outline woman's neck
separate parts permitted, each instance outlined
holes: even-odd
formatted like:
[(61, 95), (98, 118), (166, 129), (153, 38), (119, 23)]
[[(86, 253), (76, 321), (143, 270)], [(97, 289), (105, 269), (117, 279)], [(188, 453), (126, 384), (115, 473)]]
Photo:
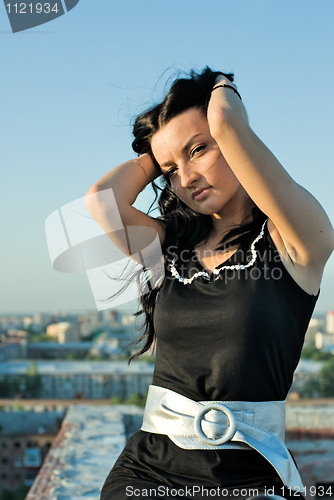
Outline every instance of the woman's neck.
[(212, 223), (213, 227), (209, 235), (208, 240), (218, 240), (222, 239), (225, 234), (229, 231), (235, 227), (248, 222), (252, 222), (252, 211), (255, 205), (253, 201), (247, 196), (246, 202), (241, 205), (238, 209), (231, 210), (229, 211), (224, 207), (220, 213), (214, 214), (212, 216)]

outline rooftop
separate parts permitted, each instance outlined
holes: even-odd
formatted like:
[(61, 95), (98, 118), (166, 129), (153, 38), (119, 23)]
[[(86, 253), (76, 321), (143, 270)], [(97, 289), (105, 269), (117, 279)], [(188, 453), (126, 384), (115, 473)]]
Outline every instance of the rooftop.
[(108, 406), (90, 406), (77, 404), (71, 408), (63, 422), (61, 429), (28, 495), (25, 500), (99, 500), (102, 486), (110, 470), (131, 434), (139, 429), (142, 421), (143, 409), (133, 406), (122, 405)]
[[(129, 366), (127, 361), (57, 361), (47, 360), (45, 361), (36, 361), (37, 372), (41, 375), (68, 374), (108, 374), (123, 373), (127, 375), (143, 373), (153, 375), (154, 365), (143, 362), (132, 362)], [(10, 362), (2, 362), (0, 365), (0, 375), (22, 375), (26, 373), (31, 361), (12, 361)]]
[(42, 413), (43, 412), (28, 411), (0, 412), (0, 436), (14, 436), (12, 437), (31, 434), (53, 434), (58, 432), (60, 423), (64, 417), (65, 411), (59, 411), (55, 410)]
[(37, 342), (29, 343), (28, 347), (31, 348), (46, 349), (44, 350), (53, 349), (89, 349), (95, 346), (95, 342), (85, 341), (80, 341), (78, 342), (68, 342), (61, 344), (57, 342)]

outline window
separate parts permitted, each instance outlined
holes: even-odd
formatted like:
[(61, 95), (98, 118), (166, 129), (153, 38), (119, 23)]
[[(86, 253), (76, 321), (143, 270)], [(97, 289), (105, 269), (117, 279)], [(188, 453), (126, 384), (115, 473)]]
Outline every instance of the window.
[(22, 461), (20, 457), (14, 457), (13, 462), (14, 467), (21, 467), (22, 465)]
[(26, 475), (24, 483), (27, 486), (32, 486), (33, 483), (37, 475), (37, 472), (30, 472), (30, 471), (26, 473)]
[(29, 448), (37, 448), (38, 446), (36, 442), (32, 441), (28, 441), (26, 447)]
[(25, 451), (24, 461), (24, 465), (28, 467), (40, 467), (41, 465), (41, 453), (39, 448), (27, 448)]

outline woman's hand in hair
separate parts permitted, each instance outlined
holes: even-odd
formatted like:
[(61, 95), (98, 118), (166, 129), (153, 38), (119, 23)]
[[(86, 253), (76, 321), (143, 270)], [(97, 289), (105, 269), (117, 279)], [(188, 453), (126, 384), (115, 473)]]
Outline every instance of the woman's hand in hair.
[[(223, 75), (219, 75), (216, 79), (213, 89), (210, 96), (207, 112), (207, 117), (212, 137), (216, 138), (221, 132), (224, 127), (231, 125), (238, 126), (238, 121), (240, 125), (248, 125), (248, 119), (245, 107), (239, 96), (233, 89), (237, 90), (237, 86), (225, 77)], [(221, 87), (215, 88), (219, 85), (226, 85), (226, 87)]]
[(236, 84), (232, 82), (227, 78), (224, 75), (220, 74), (220, 76), (219, 74), (215, 80), (214, 87), (221, 84), (225, 84), (230, 86), (236, 89), (237, 91), (237, 87)]
[[(149, 154), (143, 154), (112, 169), (90, 187), (85, 196), (85, 205), (92, 216), (118, 248), (126, 255), (134, 255), (151, 243), (157, 233), (162, 242), (164, 238), (164, 228), (163, 224), (132, 206), (140, 192), (162, 173), (158, 170)], [(133, 241), (129, 245), (128, 227), (132, 228)], [(152, 233), (151, 228), (156, 231)]]

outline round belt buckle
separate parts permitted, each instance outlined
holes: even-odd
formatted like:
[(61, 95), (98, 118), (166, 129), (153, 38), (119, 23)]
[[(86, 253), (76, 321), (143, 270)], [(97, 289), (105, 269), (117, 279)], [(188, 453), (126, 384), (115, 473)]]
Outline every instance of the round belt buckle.
[[(223, 444), (230, 440), (234, 435), (236, 431), (236, 420), (234, 415), (230, 409), (226, 406), (220, 403), (208, 403), (199, 408), (194, 420), (194, 428), (199, 440), (204, 444), (216, 446)], [(227, 417), (229, 421), (229, 426), (227, 430), (220, 438), (214, 439), (209, 438), (203, 431), (201, 424), (202, 419), (206, 413), (211, 410), (215, 410), (222, 411)]]

